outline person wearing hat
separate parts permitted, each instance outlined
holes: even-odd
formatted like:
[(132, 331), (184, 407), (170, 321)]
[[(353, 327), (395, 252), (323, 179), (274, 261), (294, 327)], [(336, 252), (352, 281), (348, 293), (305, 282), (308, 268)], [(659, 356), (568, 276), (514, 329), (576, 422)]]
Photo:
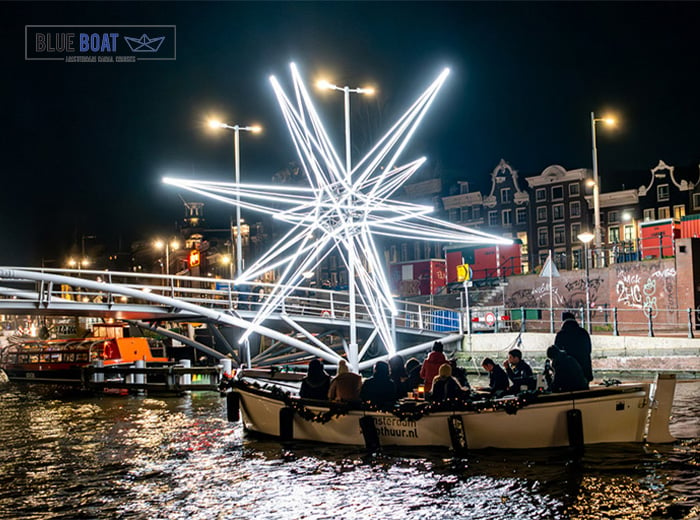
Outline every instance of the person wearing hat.
[(440, 402), (449, 399), (455, 399), (464, 397), (468, 394), (469, 389), (462, 386), (452, 374), (452, 368), (449, 362), (440, 366), (438, 375), (434, 379), (432, 385), (431, 401)]
[(562, 314), (562, 326), (560, 330), (556, 335), (554, 345), (565, 352), (575, 359), (579, 364), (588, 383), (593, 380), (591, 353), (592, 349), (590, 336), (586, 330), (579, 325), (574, 314), (567, 311)]
[(328, 393), (328, 399), (332, 401), (349, 402), (359, 401), (360, 397), (360, 392), (362, 385), (362, 377), (358, 374), (351, 372), (345, 360), (341, 359), (338, 364), (337, 375), (332, 379)]

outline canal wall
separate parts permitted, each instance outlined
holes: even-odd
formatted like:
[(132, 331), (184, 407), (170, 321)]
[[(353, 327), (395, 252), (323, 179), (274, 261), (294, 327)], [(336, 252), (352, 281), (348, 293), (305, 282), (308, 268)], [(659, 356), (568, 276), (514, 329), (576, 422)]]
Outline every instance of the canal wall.
[[(696, 309), (700, 300), (700, 260), (694, 263), (694, 258), (700, 258), (700, 239), (679, 239), (675, 241), (676, 256), (667, 258), (617, 263), (605, 268), (591, 268), (588, 275), (592, 325), (599, 330), (610, 330), (614, 319), (623, 330), (644, 330), (650, 313), (655, 327), (681, 329), (688, 323), (687, 309)], [(550, 278), (537, 275), (508, 276), (508, 284), (504, 288), (503, 298), (506, 308), (541, 309), (542, 314), (540, 324), (528, 322), (528, 329), (539, 325), (540, 329), (549, 329), (549, 306), (555, 309), (554, 322), (559, 325), (561, 309), (586, 309), (586, 273), (584, 269), (568, 271), (560, 271), (558, 276), (552, 277), (550, 291)], [(694, 325), (698, 325), (696, 316), (692, 316)], [(618, 316), (612, 316), (615, 308)]]

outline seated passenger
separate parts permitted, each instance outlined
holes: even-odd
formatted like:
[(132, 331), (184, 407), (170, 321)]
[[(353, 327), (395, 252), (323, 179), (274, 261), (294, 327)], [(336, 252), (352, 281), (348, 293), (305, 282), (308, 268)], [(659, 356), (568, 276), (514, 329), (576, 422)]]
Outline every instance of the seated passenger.
[(489, 387), (482, 387), (477, 389), (478, 391), (487, 393), (493, 396), (499, 396), (504, 394), (507, 390), (509, 386), (509, 381), (506, 372), (490, 358), (486, 357), (482, 362), (482, 366), (489, 374)]
[(516, 348), (509, 351), (507, 360), (503, 363), (508, 377), (512, 383), (508, 390), (509, 393), (516, 393), (526, 389), (530, 390), (534, 390), (536, 385), (536, 379), (534, 376), (533, 371), (530, 365), (522, 359), (522, 354), (521, 350)]
[(340, 360), (338, 366), (337, 375), (332, 379), (328, 393), (328, 399), (332, 401), (349, 402), (359, 401), (362, 384), (362, 379), (360, 375), (349, 371), (346, 360)]
[(309, 363), (306, 376), (302, 379), (299, 393), (300, 397), (313, 399), (326, 400), (327, 398), (330, 385), (330, 376), (325, 372), (321, 360), (317, 359), (313, 359)]
[(389, 378), (389, 364), (383, 361), (380, 361), (375, 364), (372, 377), (364, 381), (361, 390), (360, 396), (363, 401), (382, 407), (392, 406), (396, 400), (396, 395), (394, 382)]
[(405, 368), (402, 356), (397, 354), (388, 360), (390, 371), (390, 377), (394, 383), (396, 390), (396, 397), (400, 399), (406, 397), (413, 388), (409, 388), (409, 384), (408, 375)]
[(405, 367), (406, 372), (408, 377), (407, 384), (409, 391), (417, 389), (419, 385), (423, 384), (423, 380), (420, 375), (421, 365), (420, 361), (417, 358), (413, 357), (406, 362)]
[(469, 389), (462, 386), (455, 377), (452, 376), (452, 366), (448, 363), (444, 363), (439, 369), (439, 374), (434, 378), (432, 386), (431, 400), (435, 402), (441, 402), (450, 399), (457, 399), (467, 396)]
[(465, 368), (458, 367), (456, 358), (451, 358), (453, 359), (448, 360), (452, 370), (452, 374), (457, 380), (460, 384), (462, 386), (468, 389), (470, 388), (467, 378), (467, 374)]
[(553, 392), (568, 392), (580, 390), (587, 390), (589, 386), (588, 382), (580, 365), (575, 359), (557, 347), (553, 345), (547, 349), (547, 357), (552, 361), (553, 379), (550, 389)]

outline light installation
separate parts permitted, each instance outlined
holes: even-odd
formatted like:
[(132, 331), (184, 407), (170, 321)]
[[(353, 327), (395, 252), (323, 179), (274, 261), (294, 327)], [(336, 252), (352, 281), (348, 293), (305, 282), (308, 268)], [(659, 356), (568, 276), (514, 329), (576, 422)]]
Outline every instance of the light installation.
[[(269, 214), (291, 227), (263, 256), (243, 271), (235, 280), (235, 284), (247, 284), (271, 269), (278, 271), (278, 282), (241, 338), (242, 343), (306, 280), (304, 274), (319, 267), (332, 251), (337, 251), (347, 270), (356, 274), (349, 286), (368, 310), (375, 329), (363, 346), (343, 343), (349, 363), (356, 370), (371, 341), (378, 336), (390, 356), (396, 352), (389, 322), (396, 309), (374, 236), (381, 235), (399, 239), (479, 244), (512, 244), (510, 240), (474, 230), (430, 216), (433, 207), (390, 199), (427, 159), (422, 158), (400, 165), (396, 163), (448, 75), (450, 70), (445, 69), (362, 159), (348, 171), (328, 136), (296, 66), (291, 64), (293, 96), (289, 98), (274, 75), (270, 79), (308, 182), (308, 186), (265, 185), (192, 180), (166, 177), (163, 182), (233, 205), (240, 201), (240, 207)], [(349, 310), (350, 329), (356, 325), (355, 308)]]

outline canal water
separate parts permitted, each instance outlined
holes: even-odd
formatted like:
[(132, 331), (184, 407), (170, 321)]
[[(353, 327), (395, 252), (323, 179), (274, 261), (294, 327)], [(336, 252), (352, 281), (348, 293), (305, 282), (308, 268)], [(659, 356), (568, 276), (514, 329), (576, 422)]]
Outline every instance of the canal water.
[(367, 456), (362, 449), (297, 443), (283, 446), (276, 442), (246, 437), (240, 426), (225, 421), (225, 402), (217, 394), (196, 394), (179, 398), (139, 397), (71, 397), (48, 394), (12, 385), (0, 385), (0, 519), (371, 519), (697, 519), (700, 515), (700, 381), (678, 383), (671, 432), (681, 439), (671, 445), (641, 446), (621, 445), (587, 448), (580, 459), (567, 449), (474, 452), (463, 458), (452, 458), (447, 450), (388, 450), (380, 456)]

